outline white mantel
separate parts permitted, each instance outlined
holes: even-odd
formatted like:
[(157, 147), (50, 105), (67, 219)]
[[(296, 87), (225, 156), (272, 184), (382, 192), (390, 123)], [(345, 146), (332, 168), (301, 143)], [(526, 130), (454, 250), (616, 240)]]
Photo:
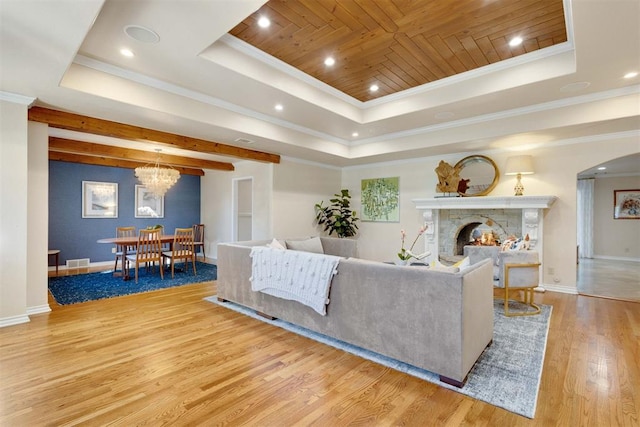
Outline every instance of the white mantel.
[(543, 258), (543, 247), (542, 243), (543, 233), (543, 217), (542, 210), (550, 208), (557, 199), (557, 196), (483, 196), (479, 197), (451, 197), (412, 199), (418, 210), (422, 211), (427, 227), (425, 234), (425, 250), (431, 252), (430, 261), (437, 258), (439, 251), (438, 233), (439, 229), (439, 210), (450, 209), (517, 209), (522, 210), (522, 225), (523, 235), (528, 234), (530, 239), (531, 248), (539, 251), (541, 262)]
[(557, 200), (557, 196), (486, 196), (482, 197), (446, 197), (436, 198), (412, 199), (418, 210), (431, 209), (544, 209), (548, 208)]

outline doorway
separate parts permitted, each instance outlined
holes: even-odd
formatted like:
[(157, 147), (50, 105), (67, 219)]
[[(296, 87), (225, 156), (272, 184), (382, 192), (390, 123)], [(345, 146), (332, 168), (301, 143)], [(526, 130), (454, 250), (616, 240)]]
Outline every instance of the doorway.
[(245, 178), (237, 178), (233, 179), (233, 184), (232, 192), (233, 196), (232, 233), (234, 241), (244, 241), (252, 239), (253, 219), (253, 177), (247, 177)]
[(578, 294), (629, 301), (640, 302), (640, 249), (637, 244), (640, 239), (640, 220), (619, 220), (614, 217), (614, 194), (616, 189), (640, 189), (640, 153), (604, 162), (579, 173), (577, 177), (577, 253), (577, 290)]

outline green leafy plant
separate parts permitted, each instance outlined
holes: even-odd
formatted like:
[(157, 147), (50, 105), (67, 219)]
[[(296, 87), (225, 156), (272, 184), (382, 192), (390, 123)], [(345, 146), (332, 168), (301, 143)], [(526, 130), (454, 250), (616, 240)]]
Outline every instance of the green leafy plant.
[(350, 208), (350, 201), (351, 197), (348, 189), (342, 189), (340, 194), (334, 194), (335, 198), (330, 199), (331, 206), (323, 206), (324, 200), (315, 205), (316, 217), (318, 224), (324, 226), (324, 231), (330, 235), (334, 232), (339, 238), (347, 237), (351, 237), (356, 235), (358, 227), (356, 223), (360, 219), (356, 216), (356, 212)]

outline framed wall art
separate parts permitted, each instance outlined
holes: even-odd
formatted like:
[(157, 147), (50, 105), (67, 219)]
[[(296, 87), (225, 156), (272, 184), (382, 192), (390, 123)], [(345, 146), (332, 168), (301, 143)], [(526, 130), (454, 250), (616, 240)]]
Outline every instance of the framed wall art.
[(632, 190), (614, 190), (614, 219), (640, 219), (640, 189), (634, 189)]
[(135, 218), (164, 218), (164, 196), (156, 196), (143, 185), (135, 185)]
[(362, 221), (392, 222), (399, 222), (399, 177), (391, 177), (389, 178), (363, 179), (361, 182), (361, 202), (362, 206), (361, 213), (361, 217)]
[(118, 183), (87, 181), (82, 181), (82, 218), (118, 218)]

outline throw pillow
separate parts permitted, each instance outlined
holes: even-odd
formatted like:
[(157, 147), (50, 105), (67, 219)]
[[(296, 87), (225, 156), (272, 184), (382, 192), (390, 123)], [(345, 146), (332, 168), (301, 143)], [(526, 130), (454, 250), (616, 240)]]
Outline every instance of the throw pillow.
[(518, 238), (512, 235), (507, 238), (502, 245), (501, 248), (502, 251), (519, 250), (530, 250), (530, 239), (528, 233), (524, 237)]
[(470, 260), (469, 257), (466, 257), (461, 260), (457, 262), (452, 266), (454, 267), (458, 267), (460, 271), (462, 271), (471, 266)]
[(447, 266), (443, 264), (436, 259), (430, 264), (429, 268), (433, 270), (438, 271), (450, 273), (457, 273), (461, 270), (456, 266)]
[(275, 238), (273, 238), (273, 240), (265, 246), (275, 249), (282, 250), (286, 250), (287, 248), (279, 241)]
[(321, 241), (319, 237), (315, 237), (305, 240), (286, 240), (286, 245), (288, 249), (293, 250), (309, 252), (324, 254), (324, 250)]

